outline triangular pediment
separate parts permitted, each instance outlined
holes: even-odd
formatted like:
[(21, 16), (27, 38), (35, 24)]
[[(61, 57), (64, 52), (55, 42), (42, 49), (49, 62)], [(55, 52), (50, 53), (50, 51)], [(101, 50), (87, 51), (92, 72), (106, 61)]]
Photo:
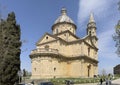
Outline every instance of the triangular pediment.
[(62, 35), (66, 33), (70, 33), (68, 34), (72, 36), (76, 39), (79, 39), (79, 37), (75, 35), (71, 32), (68, 30), (65, 31), (54, 35), (58, 36)]
[(68, 30), (61, 32), (57, 34), (54, 35), (68, 42), (73, 41), (75, 41), (81, 38), (78, 37), (74, 34)]
[(43, 38), (39, 38), (41, 39), (36, 43), (37, 45), (40, 44), (48, 42), (53, 41), (57, 39), (57, 37), (55, 37), (55, 36), (48, 33), (46, 33), (41, 37)]

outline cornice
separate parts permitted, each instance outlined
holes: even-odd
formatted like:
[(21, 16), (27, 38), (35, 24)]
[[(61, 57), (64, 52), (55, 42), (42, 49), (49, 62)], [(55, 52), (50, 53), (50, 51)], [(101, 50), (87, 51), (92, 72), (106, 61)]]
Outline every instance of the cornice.
[(86, 55), (82, 55), (74, 57), (69, 57), (71, 56), (68, 57), (58, 53), (58, 54), (44, 53), (40, 54), (42, 53), (39, 53), (30, 55), (29, 54), (30, 58), (43, 57), (47, 57), (56, 58), (60, 61), (70, 61), (79, 60), (83, 59), (89, 61), (89, 62), (98, 63), (98, 61), (94, 59), (89, 57)]
[(75, 24), (67, 22), (60, 22), (55, 24), (54, 24), (51, 29), (54, 30), (54, 28), (56, 25), (65, 24), (69, 24), (74, 26), (76, 30), (77, 28), (77, 26)]
[(71, 31), (67, 30), (65, 31), (64, 31), (54, 35), (55, 36), (57, 36), (68, 32), (69, 33), (74, 37), (77, 39), (80, 39), (78, 36), (74, 35)]

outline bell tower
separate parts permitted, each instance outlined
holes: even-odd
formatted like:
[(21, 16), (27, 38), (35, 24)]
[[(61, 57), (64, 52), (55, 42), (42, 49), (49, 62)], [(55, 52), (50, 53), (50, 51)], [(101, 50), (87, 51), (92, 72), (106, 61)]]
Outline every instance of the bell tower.
[(92, 12), (90, 15), (89, 21), (87, 25), (87, 36), (88, 34), (91, 38), (93, 43), (97, 48), (97, 41), (98, 39), (96, 33), (96, 25), (93, 14)]
[(87, 35), (96, 36), (96, 25), (93, 14), (92, 12), (90, 15), (89, 23), (88, 21), (87, 28)]

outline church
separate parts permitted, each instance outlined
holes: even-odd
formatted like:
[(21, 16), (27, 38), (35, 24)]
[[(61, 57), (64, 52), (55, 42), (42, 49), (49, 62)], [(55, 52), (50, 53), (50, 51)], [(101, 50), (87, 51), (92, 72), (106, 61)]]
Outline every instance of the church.
[(67, 11), (66, 8), (62, 8), (61, 10), (61, 14), (55, 21), (51, 28), (52, 32), (52, 34), (48, 33), (46, 33), (40, 38), (36, 44), (36, 49), (32, 50), (30, 54), (32, 69), (32, 74), (31, 79), (40, 79), (59, 78), (78, 78), (82, 77), (86, 78), (89, 77), (93, 77), (98, 74), (98, 39), (96, 33), (96, 25), (93, 14), (91, 12), (88, 22), (86, 30), (86, 36), (85, 36), (82, 38), (78, 37), (76, 34), (77, 27), (72, 19), (67, 15)]

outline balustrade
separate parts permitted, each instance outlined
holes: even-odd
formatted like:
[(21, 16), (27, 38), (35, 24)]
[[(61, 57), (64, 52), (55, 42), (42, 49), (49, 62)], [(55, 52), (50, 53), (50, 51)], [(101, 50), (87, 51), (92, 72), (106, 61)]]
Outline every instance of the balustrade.
[(58, 50), (57, 49), (47, 48), (37, 48), (39, 49), (35, 49), (31, 51), (31, 54), (44, 53), (51, 53), (58, 54)]

